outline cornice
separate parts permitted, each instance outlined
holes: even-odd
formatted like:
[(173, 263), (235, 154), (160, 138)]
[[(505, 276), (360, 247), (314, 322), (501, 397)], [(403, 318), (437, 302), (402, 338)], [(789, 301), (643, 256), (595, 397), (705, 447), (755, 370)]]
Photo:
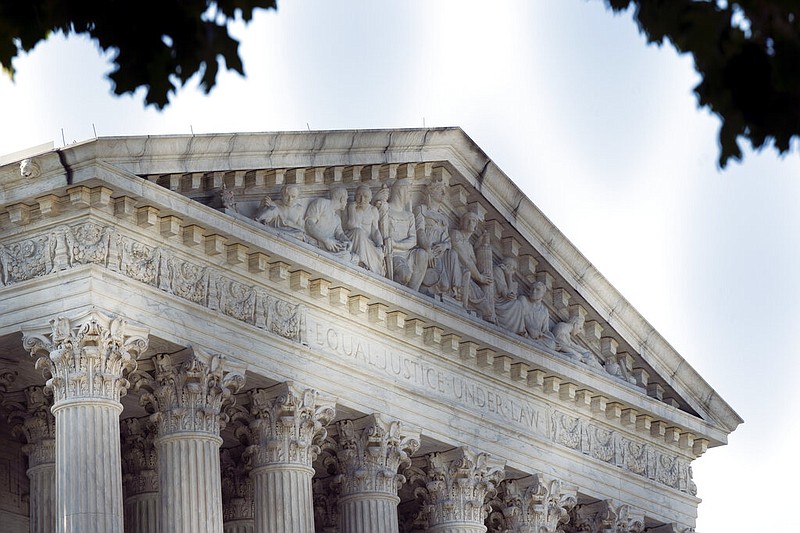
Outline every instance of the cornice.
[[(171, 215), (160, 216), (162, 212), (125, 210), (129, 197), (120, 196), (114, 199), (105, 186), (77, 188), (58, 202), (83, 211), (83, 215), (65, 210), (58, 216), (33, 222), (14, 238), (4, 237), (5, 246), (28, 240), (53, 249), (49, 267), (46, 258), (31, 278), (88, 261), (192, 301), (190, 293), (179, 294), (165, 277), (162, 262), (168, 257), (173, 263), (191, 265), (195, 272), (204, 272), (206, 286), (213, 277), (230, 280), (231, 287), (254, 288), (254, 302), (264, 302), (268, 298), (291, 303), (301, 322), (306, 308), (320, 315), (344, 315), (384, 337), (395, 338), (399, 331), (411, 346), (443, 356), (467, 372), (477, 369), (508, 387), (540, 394), (565, 402), (565, 408), (583, 407), (620, 424), (638, 426), (640, 431), (692, 451), (697, 440), (696, 454), (702, 453), (706, 444), (718, 444), (726, 435), (698, 418), (644, 395), (641, 390), (546, 352), (526, 340), (436, 302), (361, 269), (351, 268), (305, 244), (279, 238), (271, 233), (136, 178), (142, 194), (137, 202), (147, 204), (151, 196), (172, 207)], [(149, 254), (137, 268), (121, 268), (132, 243)], [(93, 250), (77, 261), (66, 257), (62, 249), (71, 241)], [(267, 327), (266, 315), (251, 312), (246, 321), (263, 329)], [(209, 308), (220, 310), (219, 293)], [(222, 309), (223, 314), (242, 319), (235, 311)], [(336, 271), (336, 278), (321, 274)], [(208, 294), (202, 298), (205, 305), (210, 303)], [(117, 249), (108, 246), (114, 237)], [(287, 338), (303, 341), (293, 333)], [(206, 235), (196, 242), (193, 237)], [(202, 219), (205, 227), (196, 225)]]
[[(212, 168), (219, 171), (253, 168), (382, 163), (400, 163), (408, 161), (447, 161), (501, 213), (602, 317), (653, 366), (662, 379), (685, 395), (697, 409), (715, 421), (726, 432), (732, 431), (742, 420), (597, 271), (464, 132), (456, 127), (426, 130), (371, 130), (210, 135), (206, 136), (127, 137), (98, 139), (65, 148), (61, 158), (70, 169), (73, 185), (91, 182), (97, 179), (136, 197), (138, 202), (149, 202), (160, 207), (160, 216), (174, 211), (190, 217), (197, 212), (197, 219), (208, 219), (208, 210), (177, 194), (165, 195), (165, 191), (129, 174), (206, 171)], [(6, 192), (14, 201), (32, 197), (57, 183), (58, 166), (53, 163), (54, 152), (44, 154), (43, 176), (47, 182), (16, 187)], [(232, 238), (251, 237), (253, 229), (218, 213), (214, 213), (214, 229)], [(341, 282), (357, 287), (369, 272), (343, 272)], [(408, 301), (429, 310), (432, 304), (424, 298), (413, 297)], [(308, 259), (308, 254), (291, 254), (295, 259)], [(61, 188), (67, 187), (62, 174)], [(7, 166), (0, 173), (8, 173)]]

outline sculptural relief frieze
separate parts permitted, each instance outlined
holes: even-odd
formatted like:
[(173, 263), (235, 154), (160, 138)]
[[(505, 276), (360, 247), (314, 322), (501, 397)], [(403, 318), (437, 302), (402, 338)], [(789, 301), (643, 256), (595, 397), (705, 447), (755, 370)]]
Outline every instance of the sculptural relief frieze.
[(621, 434), (615, 430), (600, 426), (588, 419), (572, 416), (555, 409), (551, 415), (551, 438), (554, 443), (575, 450), (606, 463), (612, 464), (625, 470), (678, 490), (696, 495), (696, 488), (693, 482), (689, 462), (643, 441), (635, 440)]
[(9, 285), (86, 264), (95, 264), (179, 297), (291, 340), (303, 342), (305, 309), (303, 305), (291, 303), (276, 297), (257, 286), (238, 281), (213, 268), (201, 265), (172, 254), (160, 247), (147, 244), (122, 234), (112, 227), (89, 222), (59, 227), (45, 234), (0, 246), (0, 279), (3, 285)]
[(498, 257), (480, 208), (473, 206), (454, 207), (449, 199), (451, 187), (445, 173), (426, 178), (421, 184), (405, 176), (371, 186), (363, 182), (354, 188), (350, 199), (348, 189), (341, 185), (333, 185), (328, 192), (294, 183), (281, 186), (279, 197), (263, 196), (258, 207), (251, 210), (251, 218), (281, 235), (311, 244), (323, 251), (448, 304), (463, 308), (467, 313), (528, 339), (541, 349), (609, 374), (636, 386), (636, 381), (616, 359), (602, 357), (580, 340), (584, 327), (583, 316), (572, 314), (567, 320), (552, 314), (547, 303), (547, 284), (522, 277), (518, 271), (518, 259), (514, 254)]

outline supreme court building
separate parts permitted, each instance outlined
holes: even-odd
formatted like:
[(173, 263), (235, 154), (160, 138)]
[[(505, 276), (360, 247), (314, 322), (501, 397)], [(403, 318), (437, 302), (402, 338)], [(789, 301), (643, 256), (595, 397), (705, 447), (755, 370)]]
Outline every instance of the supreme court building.
[(690, 465), (709, 448), (721, 445), (742, 420), (462, 130), (420, 129), (101, 138), (21, 156), (0, 166), (0, 525), (2, 532), (147, 532), (392, 533), (693, 532), (699, 500)]

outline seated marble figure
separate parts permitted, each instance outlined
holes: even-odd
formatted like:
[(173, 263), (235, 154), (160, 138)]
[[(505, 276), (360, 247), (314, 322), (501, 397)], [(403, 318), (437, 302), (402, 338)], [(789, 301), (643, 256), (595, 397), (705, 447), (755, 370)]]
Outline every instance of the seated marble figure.
[(515, 278), (518, 267), (517, 259), (510, 256), (503, 259), (494, 269), (495, 301), (495, 309), (498, 325), (541, 344), (550, 349), (555, 349), (555, 340), (550, 330), (550, 323), (549, 312), (543, 301), (546, 291), (545, 283), (537, 282), (532, 285), (530, 297), (526, 297), (518, 294), (518, 284)]
[(343, 187), (336, 187), (330, 190), (330, 198), (315, 198), (309, 204), (305, 212), (304, 223), (307, 241), (325, 250), (335, 254), (351, 258), (350, 250), (352, 245), (350, 238), (346, 235), (342, 227), (340, 212), (346, 207), (348, 195), (347, 189)]
[(573, 337), (583, 330), (584, 320), (580, 315), (574, 315), (567, 321), (563, 321), (556, 324), (553, 328), (552, 332), (555, 338), (556, 346), (556, 350), (569, 356), (570, 358), (596, 368), (601, 368), (603, 367), (592, 352), (584, 348), (574, 341)]
[(281, 232), (305, 241), (305, 225), (304, 218), (306, 207), (299, 199), (300, 189), (297, 184), (285, 184), (281, 190), (281, 198), (276, 202), (266, 195), (262, 200), (261, 205), (255, 217), (256, 221), (276, 229)]

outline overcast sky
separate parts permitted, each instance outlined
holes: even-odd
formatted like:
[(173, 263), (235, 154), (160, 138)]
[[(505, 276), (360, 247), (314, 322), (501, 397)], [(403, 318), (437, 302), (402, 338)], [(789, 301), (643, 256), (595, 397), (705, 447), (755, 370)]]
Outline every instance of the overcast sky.
[(800, 468), (794, 448), (800, 434), (796, 420), (800, 406), (797, 326), (800, 321), (800, 212), (800, 161), (796, 150), (781, 160), (772, 149), (752, 154), (723, 171), (716, 168), (718, 119), (698, 108), (691, 90), (698, 80), (689, 57), (679, 57), (671, 47), (648, 47), (628, 15), (614, 17), (599, 0), (519, 1), (343, 1), (281, 0), (278, 12), (260, 12), (249, 26), (237, 26), (247, 78), (227, 73), (208, 97), (192, 85), (179, 92), (166, 112), (143, 108), (143, 94), (119, 98), (110, 94), (109, 61), (87, 39), (55, 37), (16, 61), (17, 81), (0, 78), (0, 155), (52, 141), (56, 147), (97, 136), (439, 126), (460, 126), (745, 420), (726, 447), (711, 449), (693, 465), (700, 498), (698, 533), (787, 531)]

